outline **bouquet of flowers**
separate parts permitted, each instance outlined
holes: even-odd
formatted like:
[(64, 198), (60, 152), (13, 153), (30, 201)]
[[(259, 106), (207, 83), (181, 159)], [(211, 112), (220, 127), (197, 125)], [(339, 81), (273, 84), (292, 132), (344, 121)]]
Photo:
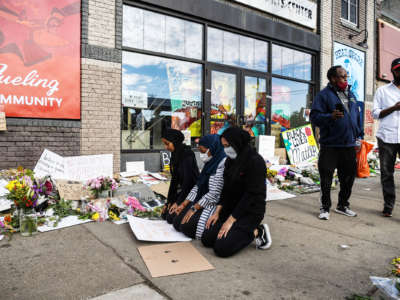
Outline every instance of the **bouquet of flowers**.
[(101, 176), (94, 179), (88, 180), (85, 186), (92, 193), (95, 198), (98, 198), (99, 194), (100, 194), (104, 191), (115, 190), (118, 186), (116, 181), (113, 178)]

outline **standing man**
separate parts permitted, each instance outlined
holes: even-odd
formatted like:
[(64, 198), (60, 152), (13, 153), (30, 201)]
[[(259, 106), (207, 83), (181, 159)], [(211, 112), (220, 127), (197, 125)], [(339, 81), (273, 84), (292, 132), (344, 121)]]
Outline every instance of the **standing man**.
[(363, 138), (363, 132), (362, 128), (359, 108), (357, 105), (355, 97), (347, 83), (347, 72), (342, 66), (333, 66), (328, 70), (327, 75), (329, 82), (327, 86), (317, 94), (313, 102), (310, 117), (312, 123), (320, 128), (320, 151), (318, 165), (321, 181), (321, 203), (319, 219), (328, 220), (330, 215), (331, 199), (330, 194), (333, 176), (335, 170), (337, 167), (340, 186), (338, 204), (335, 212), (354, 218), (357, 214), (349, 208), (349, 200), (357, 170), (356, 159), (356, 146), (358, 146), (358, 139)]
[(373, 112), (373, 117), (380, 120), (379, 128), (376, 135), (378, 142), (380, 163), (381, 175), (381, 182), (383, 193), (384, 202), (383, 217), (391, 217), (395, 202), (394, 170), (394, 166), (397, 154), (400, 153), (400, 129), (399, 125), (400, 119), (400, 58), (396, 58), (391, 65), (391, 70), (394, 80), (390, 83), (377, 89), (374, 99)]

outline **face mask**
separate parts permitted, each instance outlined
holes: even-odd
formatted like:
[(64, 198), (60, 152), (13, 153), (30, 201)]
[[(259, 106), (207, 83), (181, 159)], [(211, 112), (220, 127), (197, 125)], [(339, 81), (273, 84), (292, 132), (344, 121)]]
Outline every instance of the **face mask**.
[(346, 81), (342, 82), (337, 82), (337, 85), (339, 89), (343, 91), (347, 88), (348, 84), (348, 82)]
[(224, 149), (224, 150), (226, 154), (229, 158), (234, 159), (237, 157), (237, 153), (236, 152), (233, 148), (234, 147), (230, 146), (225, 148)]
[(200, 153), (200, 159), (204, 162), (202, 163), (206, 163), (212, 159), (212, 156), (208, 156), (208, 154), (209, 150), (208, 149), (206, 153)]

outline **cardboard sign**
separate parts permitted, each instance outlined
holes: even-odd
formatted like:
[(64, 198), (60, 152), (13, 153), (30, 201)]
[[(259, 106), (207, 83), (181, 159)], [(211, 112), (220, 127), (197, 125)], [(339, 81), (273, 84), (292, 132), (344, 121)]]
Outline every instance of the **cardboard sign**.
[(61, 198), (65, 200), (80, 200), (84, 197), (89, 196), (89, 194), (88, 190), (86, 190), (81, 182), (77, 182), (59, 179), (60, 180), (56, 180), (56, 186)]
[(168, 224), (165, 220), (160, 221), (156, 220), (148, 220), (128, 215), (127, 217), (131, 228), (137, 239), (142, 241), (163, 242), (191, 241), (191, 239), (186, 237), (183, 233), (177, 232), (172, 225)]
[(5, 131), (7, 130), (6, 125), (6, 118), (5, 114), (4, 105), (0, 104), (0, 131)]
[(73, 180), (78, 181), (84, 181), (95, 178), (100, 176), (104, 176), (113, 177), (113, 154), (103, 154), (101, 155), (95, 155), (81, 156), (67, 157), (64, 159), (65, 169), (65, 179)]
[(274, 158), (275, 154), (275, 136), (271, 136), (261, 135), (258, 138), (258, 152), (267, 162), (267, 160), (271, 162)]
[(173, 243), (171, 244), (165, 244), (150, 246), (139, 247), (138, 250), (144, 261), (152, 277), (158, 277), (181, 274), (195, 272), (210, 270), (213, 270), (214, 268), (198, 250), (190, 243)]
[(47, 118), (62, 119), (80, 119), (80, 109), (81, 105), (80, 96), (80, 61), (81, 40), (80, 35), (81, 16), (80, 12), (81, 0), (56, 0), (22, 1), (1, 1), (0, 18), (0, 49), (0, 104), (5, 104), (5, 110), (7, 117)]
[(162, 182), (161, 183), (153, 185), (150, 186), (150, 187), (152, 191), (165, 197), (166, 198), (168, 198), (168, 194), (170, 183)]
[(289, 159), (292, 164), (296, 165), (313, 162), (318, 160), (318, 153), (319, 153), (315, 138), (310, 124), (304, 126), (282, 132), (282, 136)]
[(48, 175), (55, 179), (61, 179), (65, 177), (64, 159), (63, 157), (47, 149), (46, 148), (43, 152), (34, 169), (35, 176), (39, 178), (44, 177)]

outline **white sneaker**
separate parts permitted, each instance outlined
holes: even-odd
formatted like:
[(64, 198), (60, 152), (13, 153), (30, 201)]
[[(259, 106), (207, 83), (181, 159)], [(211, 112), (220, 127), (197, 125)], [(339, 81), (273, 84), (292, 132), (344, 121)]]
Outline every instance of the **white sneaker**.
[(335, 212), (351, 217), (356, 217), (357, 215), (357, 213), (356, 213), (348, 208), (349, 207), (345, 207), (343, 208), (337, 207), (335, 210)]
[(255, 240), (256, 242), (256, 248), (264, 250), (270, 248), (272, 244), (272, 240), (269, 228), (267, 224), (260, 224), (257, 229), (258, 229), (258, 234)]
[(322, 220), (329, 220), (330, 213), (326, 211), (322, 210), (321, 211), (318, 217), (318, 218)]

